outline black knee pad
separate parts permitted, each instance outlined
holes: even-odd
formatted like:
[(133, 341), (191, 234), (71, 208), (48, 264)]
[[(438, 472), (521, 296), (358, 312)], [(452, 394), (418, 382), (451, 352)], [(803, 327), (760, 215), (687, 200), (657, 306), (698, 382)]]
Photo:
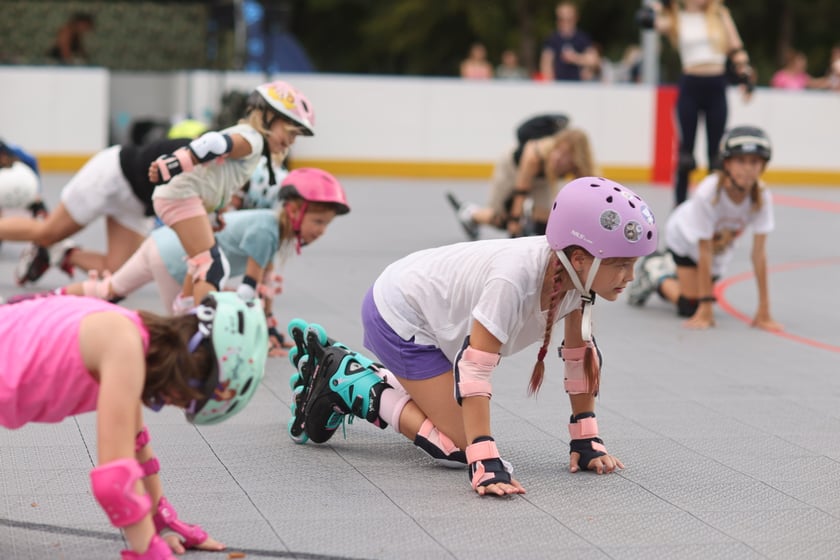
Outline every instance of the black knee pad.
[(218, 290), (222, 289), (223, 285), (227, 280), (230, 272), (228, 263), (217, 242), (216, 242), (210, 250), (210, 254), (212, 258), (212, 263), (207, 272), (205, 280), (212, 285)]
[(692, 317), (696, 311), (699, 305), (698, 299), (692, 299), (686, 298), (681, 295), (678, 300), (677, 305), (677, 312), (680, 317)]
[(690, 172), (697, 168), (696, 161), (692, 153), (684, 152), (680, 151), (678, 157), (677, 166), (679, 171), (684, 172)]

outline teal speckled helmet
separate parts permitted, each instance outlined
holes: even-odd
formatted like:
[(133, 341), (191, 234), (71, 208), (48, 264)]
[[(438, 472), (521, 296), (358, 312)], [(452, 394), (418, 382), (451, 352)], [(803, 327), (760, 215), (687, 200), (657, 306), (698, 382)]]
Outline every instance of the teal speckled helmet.
[(254, 395), (263, 377), (268, 350), (268, 336), (266, 320), (258, 299), (248, 302), (244, 301), (234, 292), (210, 292), (193, 312), (198, 317), (198, 330), (189, 343), (190, 351), (194, 351), (203, 341), (210, 340), (217, 360), (217, 367), (202, 388), (207, 398), (193, 402), (186, 412), (187, 419), (193, 423), (201, 425), (215, 424), (224, 421), (244, 408)]

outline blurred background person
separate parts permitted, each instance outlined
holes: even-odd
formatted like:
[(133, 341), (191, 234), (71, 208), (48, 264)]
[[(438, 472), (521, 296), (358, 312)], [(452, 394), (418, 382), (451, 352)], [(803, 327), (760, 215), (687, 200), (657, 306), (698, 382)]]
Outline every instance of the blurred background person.
[(508, 49), (502, 52), (500, 64), (496, 68), (495, 74), (496, 78), (513, 80), (522, 79), (526, 79), (529, 77), (526, 68), (520, 65), (517, 53), (513, 49)]
[(487, 58), (487, 52), (485, 46), (481, 43), (473, 43), (469, 51), (468, 57), (461, 62), (460, 69), (460, 77), (467, 79), (489, 79), (493, 77), (493, 69)]
[(76, 12), (59, 28), (54, 43), (48, 53), (49, 57), (58, 63), (63, 65), (86, 64), (90, 62), (89, 55), (84, 44), (84, 37), (95, 28), (95, 20), (92, 14), (84, 12)]
[(599, 56), (589, 35), (577, 28), (578, 16), (577, 6), (568, 2), (561, 2), (556, 7), (556, 29), (545, 41), (540, 59), (540, 72), (544, 80), (568, 80), (577, 81), (582, 79), (582, 70), (587, 67), (594, 68), (599, 67)]

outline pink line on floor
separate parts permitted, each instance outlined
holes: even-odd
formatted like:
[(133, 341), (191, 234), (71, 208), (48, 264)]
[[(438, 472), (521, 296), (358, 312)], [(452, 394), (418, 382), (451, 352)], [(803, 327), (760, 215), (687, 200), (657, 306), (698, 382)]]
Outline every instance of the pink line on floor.
[[(747, 324), (751, 324), (752, 319), (739, 311), (725, 298), (725, 291), (732, 285), (754, 278), (754, 273), (746, 272), (722, 280), (716, 284), (714, 291), (719, 306), (727, 313)], [(806, 268), (813, 268), (821, 266), (840, 266), (840, 258), (827, 258), (817, 260), (786, 263), (769, 267), (768, 274)], [(840, 354), (840, 347), (815, 340), (784, 331), (770, 333), (793, 341)]]

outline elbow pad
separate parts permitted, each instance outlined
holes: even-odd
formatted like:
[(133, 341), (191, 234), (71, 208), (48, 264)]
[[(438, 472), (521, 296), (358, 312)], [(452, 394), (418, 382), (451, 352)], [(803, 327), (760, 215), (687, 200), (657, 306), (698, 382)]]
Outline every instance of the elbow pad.
[(229, 135), (213, 131), (209, 132), (190, 142), (189, 149), (201, 164), (226, 155), (233, 149), (233, 142)]
[(454, 366), (455, 386), (455, 397), (460, 406), (464, 397), (477, 396), (484, 396), (490, 398), (492, 394), (492, 387), (490, 381), (490, 375), (500, 361), (500, 355), (479, 350), (470, 347), (468, 337), (464, 346), (456, 357)]
[(132, 525), (143, 519), (151, 511), (151, 499), (148, 494), (137, 494), (134, 489), (134, 485), (143, 478), (144, 474), (142, 469), (135, 459), (117, 459), (93, 469), (90, 474), (93, 492), (95, 497), (108, 516), (113, 525), (120, 528)]

